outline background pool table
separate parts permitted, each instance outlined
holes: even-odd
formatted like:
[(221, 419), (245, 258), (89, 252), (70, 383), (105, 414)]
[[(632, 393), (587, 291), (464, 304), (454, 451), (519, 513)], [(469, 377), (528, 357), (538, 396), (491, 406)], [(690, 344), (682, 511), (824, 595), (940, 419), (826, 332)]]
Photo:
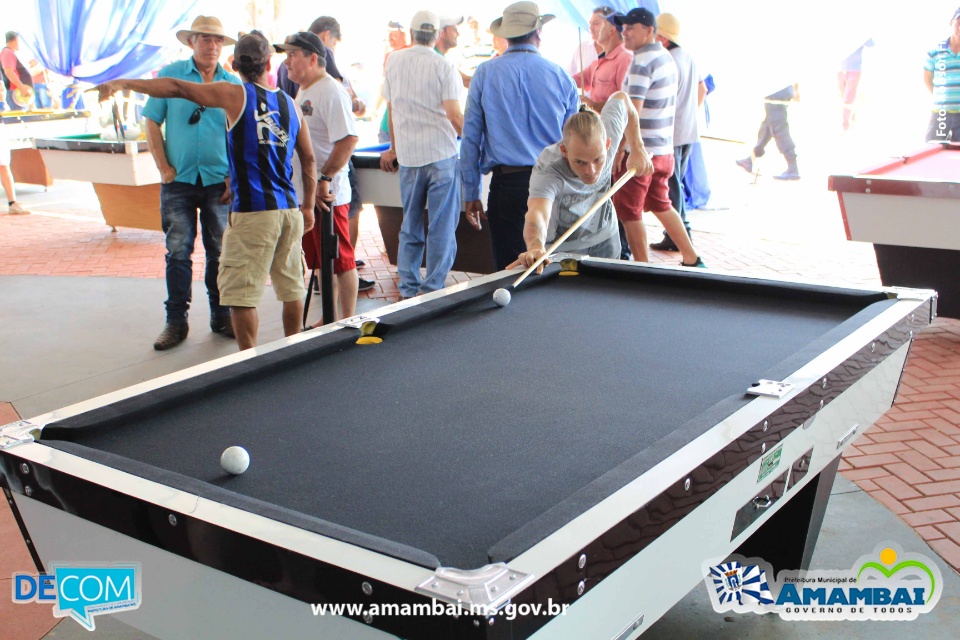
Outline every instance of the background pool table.
[(939, 291), (938, 314), (953, 318), (960, 318), (960, 147), (953, 145), (936, 145), (908, 155), (887, 161), (854, 174), (830, 176), (829, 189), (837, 191), (848, 239), (873, 243), (883, 285), (928, 288)]
[(55, 178), (92, 182), (105, 220), (114, 230), (121, 227), (161, 231), (160, 206), (160, 175), (145, 140), (121, 142), (101, 140), (100, 134), (79, 135), (43, 138), (35, 140), (35, 145), (41, 154), (51, 175)]
[(52, 186), (54, 177), (48, 172), (40, 152), (33, 145), (33, 139), (53, 136), (82, 134), (94, 129), (99, 129), (98, 123), (91, 119), (90, 111), (80, 110), (40, 109), (31, 111), (9, 111), (0, 113), (4, 128), (4, 132), (11, 146), (11, 169), (15, 182), (23, 184), (35, 184), (47, 187)]

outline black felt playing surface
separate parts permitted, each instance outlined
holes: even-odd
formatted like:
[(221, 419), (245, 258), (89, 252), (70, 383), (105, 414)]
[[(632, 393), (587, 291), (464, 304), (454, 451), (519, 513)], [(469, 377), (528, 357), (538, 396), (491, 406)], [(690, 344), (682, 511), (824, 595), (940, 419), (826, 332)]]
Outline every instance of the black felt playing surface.
[[(497, 282), (473, 302), (429, 320), (383, 332), (385, 342), (305, 359), (268, 376), (253, 376), (125, 425), (76, 431), (70, 438), (83, 445), (147, 463), (288, 509), (431, 553), (444, 565), (470, 569), (487, 563), (489, 550), (506, 537), (719, 402), (742, 393), (757, 379), (870, 304), (871, 299), (817, 301), (805, 296), (771, 298), (742, 287), (740, 291), (647, 284), (581, 275), (516, 292), (510, 305), (500, 309), (490, 299)], [(251, 466), (242, 476), (228, 477), (218, 466), (222, 451), (235, 444), (248, 449)]]

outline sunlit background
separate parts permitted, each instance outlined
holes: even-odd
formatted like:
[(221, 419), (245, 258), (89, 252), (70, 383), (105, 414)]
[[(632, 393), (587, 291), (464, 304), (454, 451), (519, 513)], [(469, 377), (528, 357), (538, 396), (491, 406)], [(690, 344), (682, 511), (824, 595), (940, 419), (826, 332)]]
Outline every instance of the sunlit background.
[[(704, 74), (712, 74), (717, 89), (708, 99), (710, 118), (709, 136), (752, 142), (762, 115), (762, 97), (796, 81), (801, 86), (801, 103), (792, 108), (791, 117), (799, 147), (827, 149), (841, 139), (839, 95), (836, 78), (839, 62), (870, 37), (877, 45), (865, 52), (857, 127), (845, 137), (858, 136), (858, 146), (873, 152), (899, 152), (919, 146), (929, 111), (929, 96), (922, 82), (921, 70), (925, 52), (949, 34), (949, 20), (960, 0), (926, 0), (893, 7), (863, 0), (811, 0), (801, 3), (778, 0), (659, 0), (660, 10), (675, 13), (681, 21), (683, 45), (693, 54)], [(343, 39), (337, 51), (337, 64), (368, 102), (377, 101), (389, 20), (406, 25), (414, 12), (425, 7), (449, 15), (474, 15), (484, 28), (500, 13), (488, 2), (445, 0), (432, 8), (429, 2), (406, 0), (324, 3), (295, 0), (201, 0), (171, 3), (166, 5), (191, 17), (201, 14), (218, 16), (229, 33), (259, 28), (274, 40), (307, 27), (318, 15), (334, 15), (342, 25)], [(559, 18), (543, 29), (543, 55), (565, 65), (571, 60), (580, 38), (590, 38), (585, 26), (591, 8), (602, 3), (585, 0), (552, 0), (539, 3), (542, 11), (555, 13)], [(52, 1), (40, 2), (6, 2), (0, 28), (29, 33)], [(170, 45), (170, 59), (190, 54), (176, 42), (172, 32), (145, 34), (156, 45)], [(469, 32), (464, 24), (460, 32), (465, 38)]]

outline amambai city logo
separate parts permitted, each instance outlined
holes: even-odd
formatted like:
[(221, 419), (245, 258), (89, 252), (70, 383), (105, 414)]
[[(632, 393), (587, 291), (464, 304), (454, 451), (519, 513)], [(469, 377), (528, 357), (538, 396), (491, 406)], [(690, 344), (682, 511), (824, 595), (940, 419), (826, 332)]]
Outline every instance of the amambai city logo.
[(774, 571), (763, 559), (734, 557), (721, 562), (706, 562), (703, 567), (706, 585), (715, 610), (719, 613), (776, 613), (786, 620), (880, 620), (903, 621), (916, 619), (920, 614), (930, 612), (939, 600), (942, 590), (942, 576), (937, 565), (927, 557), (916, 553), (906, 553), (894, 543), (884, 543), (876, 547), (873, 553), (860, 557), (850, 570), (781, 571), (775, 581), (770, 581)]

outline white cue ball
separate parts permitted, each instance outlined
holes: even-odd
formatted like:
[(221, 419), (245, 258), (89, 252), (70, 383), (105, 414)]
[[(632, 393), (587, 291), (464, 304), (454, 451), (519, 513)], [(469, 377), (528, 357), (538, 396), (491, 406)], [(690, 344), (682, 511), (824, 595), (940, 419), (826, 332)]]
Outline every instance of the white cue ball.
[(498, 288), (493, 294), (493, 300), (498, 306), (503, 307), (507, 306), (511, 300), (511, 296), (510, 292), (506, 289), (502, 288)]
[(250, 460), (249, 454), (243, 447), (237, 446), (231, 446), (223, 452), (220, 462), (223, 469), (228, 473), (234, 475), (239, 475), (245, 472), (249, 466)]

